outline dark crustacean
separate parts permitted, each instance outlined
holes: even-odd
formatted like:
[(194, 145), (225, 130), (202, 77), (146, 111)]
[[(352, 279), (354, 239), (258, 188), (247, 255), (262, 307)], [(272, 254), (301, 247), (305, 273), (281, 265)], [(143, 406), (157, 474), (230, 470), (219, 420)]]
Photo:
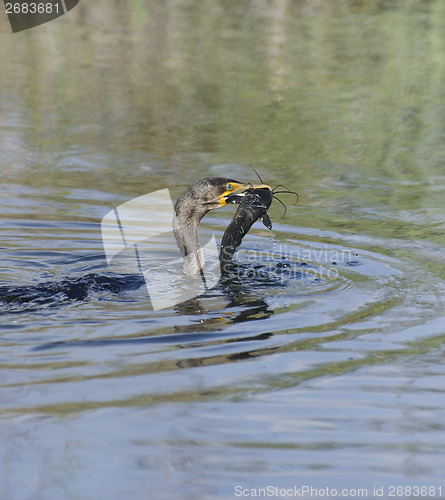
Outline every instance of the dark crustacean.
[(234, 254), (237, 248), (254, 223), (260, 218), (263, 223), (268, 229), (272, 229), (272, 224), (267, 212), (271, 204), (273, 197), (273, 192), (269, 186), (264, 185), (264, 187), (248, 189), (242, 197), (236, 195), (228, 201), (239, 204), (238, 208), (231, 222), (224, 233), (221, 244), (220, 262), (221, 274), (227, 274), (230, 268)]

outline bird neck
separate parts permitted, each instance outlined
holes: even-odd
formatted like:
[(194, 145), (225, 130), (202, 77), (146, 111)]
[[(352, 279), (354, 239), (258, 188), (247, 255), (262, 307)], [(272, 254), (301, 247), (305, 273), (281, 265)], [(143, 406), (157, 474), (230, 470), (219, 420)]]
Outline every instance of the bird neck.
[(204, 272), (204, 256), (199, 239), (198, 228), (199, 223), (202, 217), (196, 217), (196, 213), (192, 213), (194, 210), (175, 210), (175, 214), (173, 220), (173, 228), (175, 237), (179, 248), (183, 256), (183, 270), (186, 275), (193, 275)]

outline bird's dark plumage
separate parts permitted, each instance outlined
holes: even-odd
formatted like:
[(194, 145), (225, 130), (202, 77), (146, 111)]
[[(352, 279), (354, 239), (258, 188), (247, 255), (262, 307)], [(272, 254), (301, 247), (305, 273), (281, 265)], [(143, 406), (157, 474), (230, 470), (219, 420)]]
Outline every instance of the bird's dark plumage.
[[(184, 264), (183, 269), (186, 274), (191, 275), (204, 272), (204, 255), (199, 241), (198, 226), (204, 215), (211, 210), (222, 207), (229, 203), (239, 203), (247, 193), (251, 197), (238, 209), (237, 214), (226, 232), (229, 231), (231, 236), (238, 242), (235, 248), (239, 245), (243, 237), (257, 219), (265, 215), (272, 198), (272, 194), (267, 206), (263, 203), (261, 210), (255, 206), (262, 197), (255, 194), (256, 190), (264, 197), (268, 196), (264, 193), (271, 192), (271, 187), (264, 185), (255, 186), (249, 183), (242, 183), (234, 179), (222, 177), (208, 177), (200, 180), (191, 185), (178, 199), (175, 205), (173, 227), (178, 246), (184, 258)], [(239, 217), (247, 211), (249, 211), (249, 227), (244, 230), (247, 225), (239, 224)], [(253, 203), (251, 211), (249, 205)], [(233, 258), (234, 249), (231, 254)]]

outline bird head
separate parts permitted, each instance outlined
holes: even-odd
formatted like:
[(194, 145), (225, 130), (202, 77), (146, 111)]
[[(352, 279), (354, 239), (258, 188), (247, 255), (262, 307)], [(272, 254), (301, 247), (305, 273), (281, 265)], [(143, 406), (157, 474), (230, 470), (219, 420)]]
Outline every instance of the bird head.
[(228, 179), (224, 186), (224, 191), (220, 197), (220, 208), (230, 203), (233, 204), (237, 204), (241, 202), (246, 194), (254, 192), (271, 192), (271, 187), (267, 185), (263, 184), (259, 185), (255, 185), (250, 183), (241, 183), (237, 181), (231, 180)]
[(176, 216), (182, 218), (184, 224), (192, 225), (192, 223), (198, 223), (205, 214), (211, 210), (223, 207), (230, 203), (240, 203), (244, 195), (253, 190), (260, 189), (271, 191), (270, 187), (264, 184), (258, 185), (254, 185), (250, 183), (243, 183), (231, 178), (219, 177), (209, 177), (200, 180), (191, 185), (180, 197), (177, 201), (175, 207)]

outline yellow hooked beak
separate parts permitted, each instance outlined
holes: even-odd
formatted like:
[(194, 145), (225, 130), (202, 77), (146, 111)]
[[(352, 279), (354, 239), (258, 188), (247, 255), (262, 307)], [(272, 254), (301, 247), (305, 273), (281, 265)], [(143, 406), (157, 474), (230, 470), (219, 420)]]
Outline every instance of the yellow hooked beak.
[(267, 189), (271, 191), (273, 189), (266, 184), (256, 185), (248, 183), (242, 183), (230, 182), (226, 184), (226, 189), (220, 197), (220, 208), (226, 205), (232, 201), (236, 202), (235, 200), (244, 196), (249, 190), (262, 189)]

